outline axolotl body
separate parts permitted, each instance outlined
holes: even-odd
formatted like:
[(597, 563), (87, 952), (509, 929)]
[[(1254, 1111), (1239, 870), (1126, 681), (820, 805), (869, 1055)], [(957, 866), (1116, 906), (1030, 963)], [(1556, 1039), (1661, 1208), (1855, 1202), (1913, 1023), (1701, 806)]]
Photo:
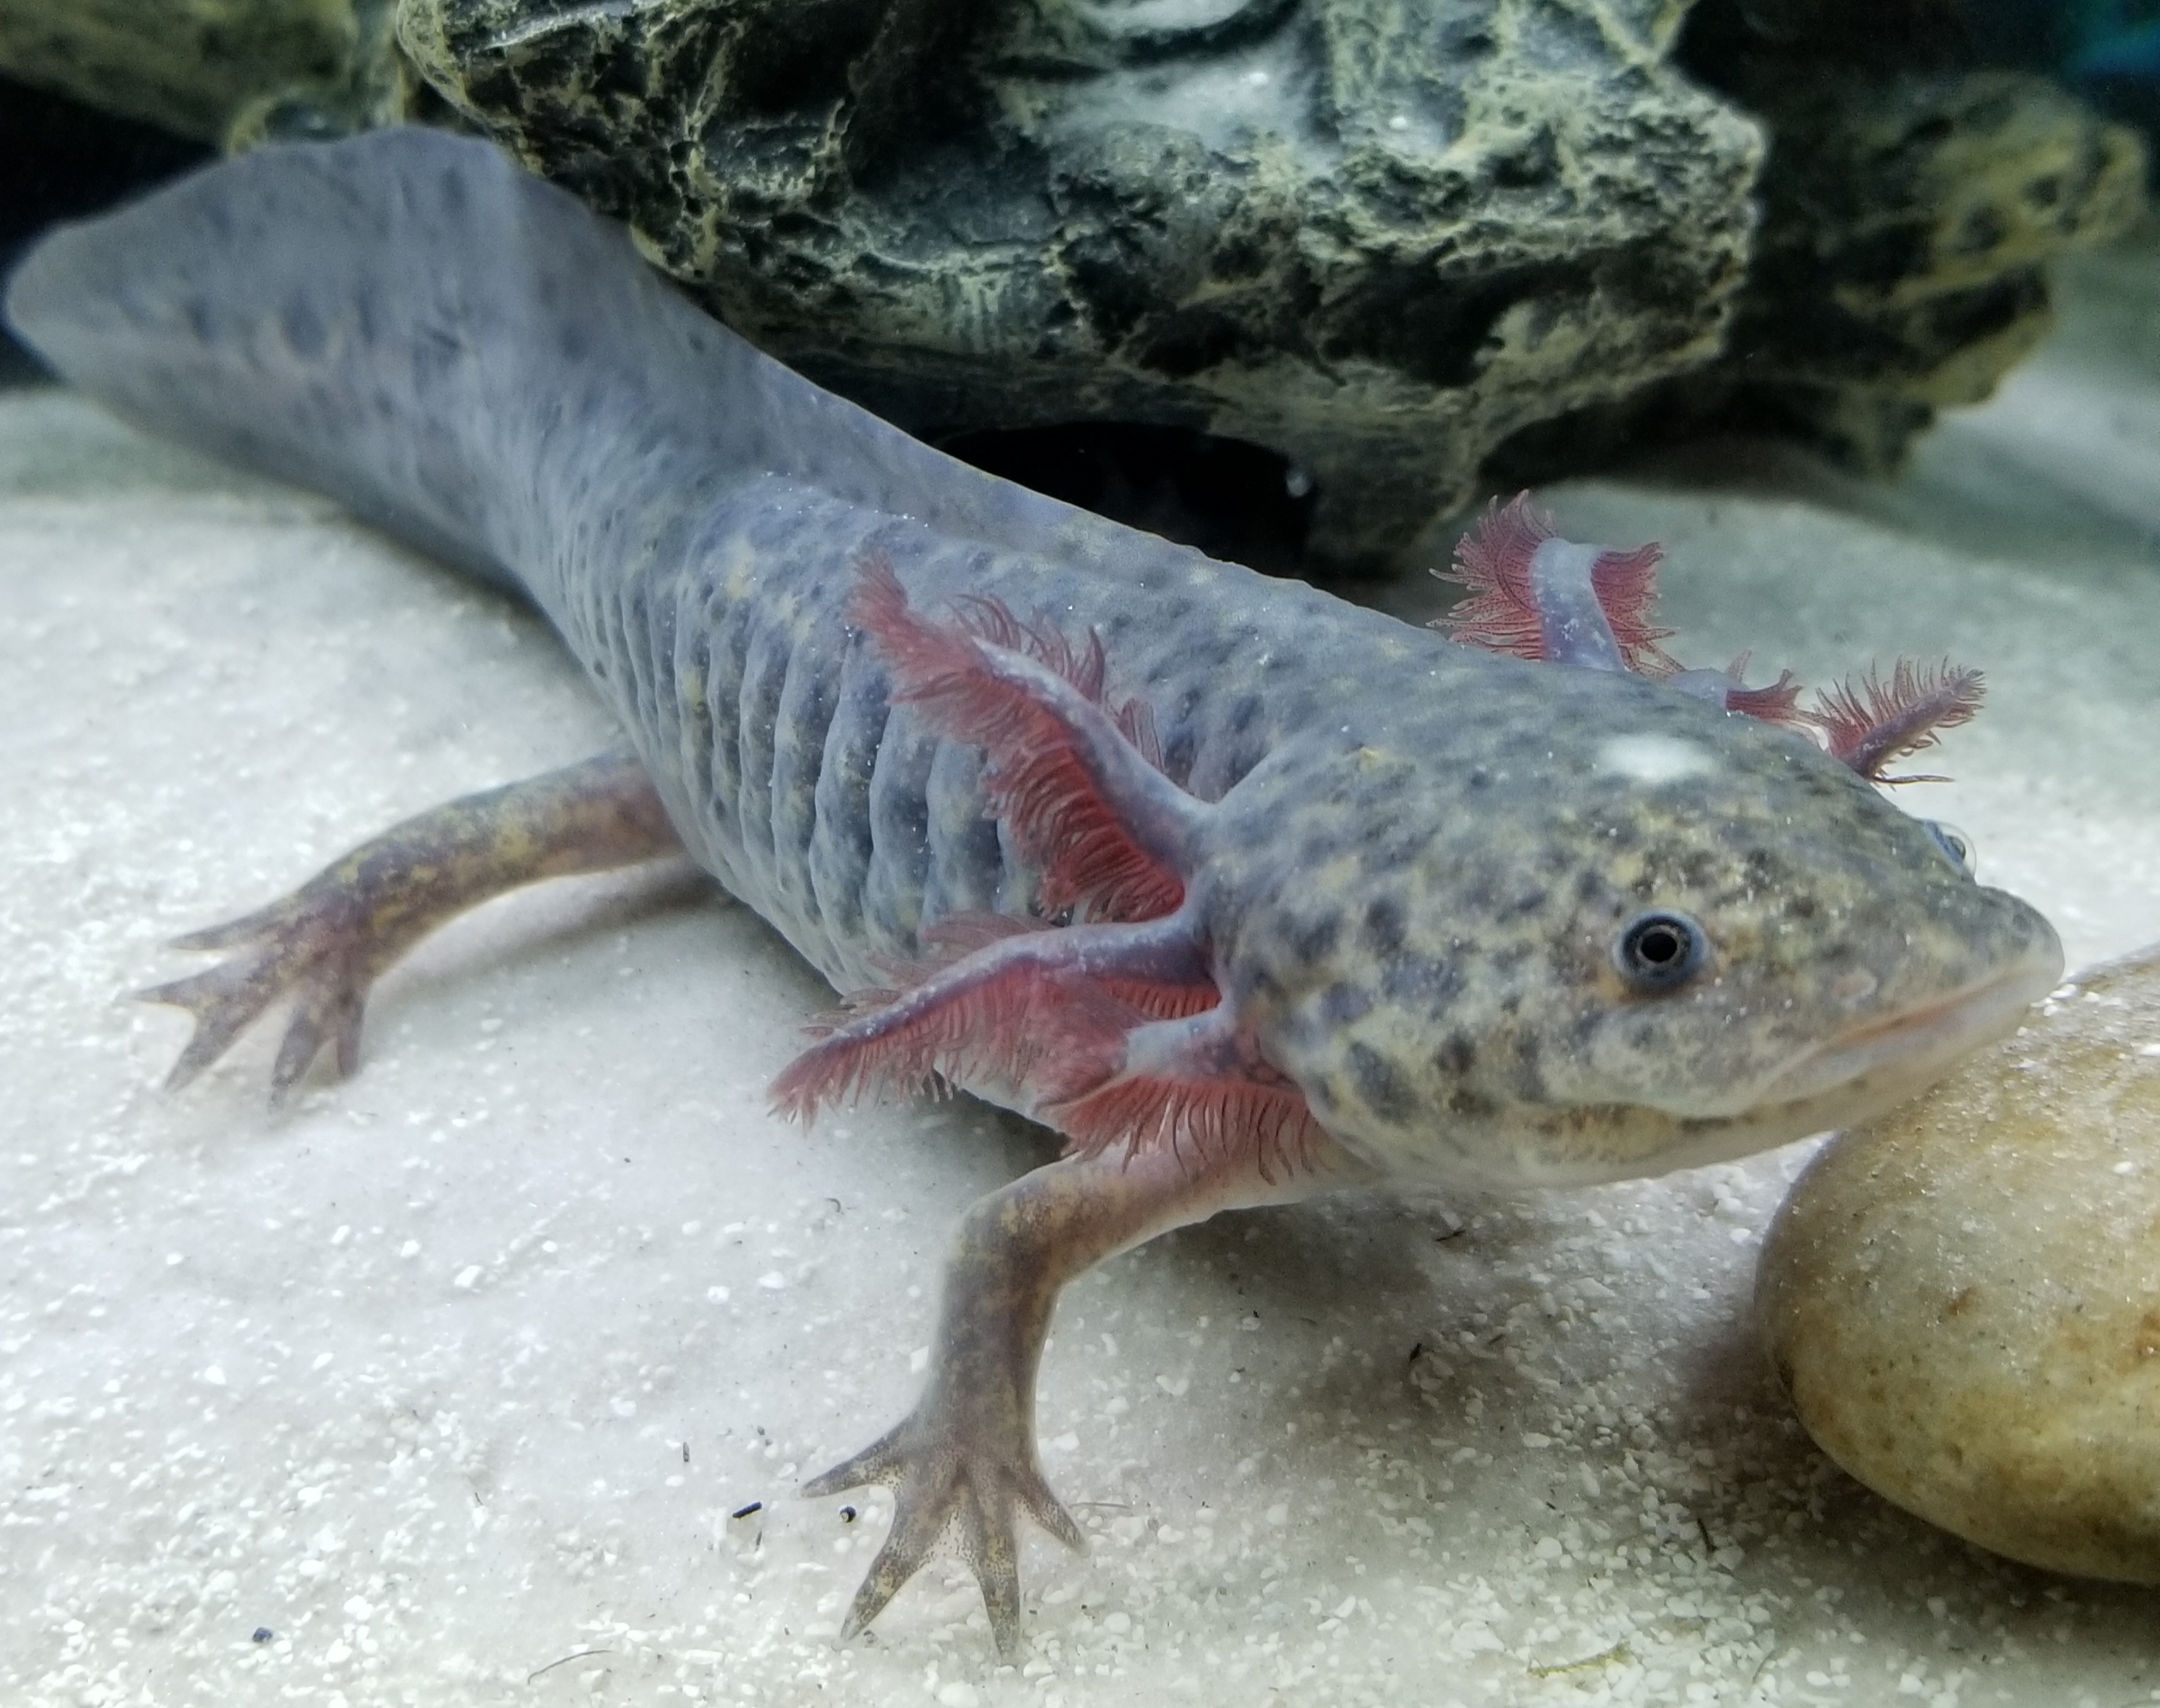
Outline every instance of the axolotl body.
[(368, 981), (416, 938), (474, 901), (533, 879), (688, 851), (852, 999), (775, 1088), (794, 1112), (894, 1085), (957, 1084), (1057, 1127), (1068, 1153), (971, 1207), (954, 1236), (927, 1389), (896, 1428), (809, 1486), (895, 1485), (895, 1523), (847, 1617), (850, 1632), (874, 1617), (950, 1529), (976, 1571), (1001, 1647), (1018, 1633), (1017, 1515), (1079, 1540), (1036, 1458), (1033, 1378), (1058, 1289), (1088, 1266), (1174, 1225), (1372, 1180), (1570, 1186), (1726, 1158), (1855, 1119), (1911, 1094), (2054, 984), (2062, 958), (2045, 920), (1971, 875), (1862, 776), (1792, 731), (1590, 656), (1567, 666), (1493, 655), (1114, 524), (966, 468), (802, 381), (695, 310), (646, 268), (626, 235), (475, 140), (392, 131), (234, 160), (43, 244), (12, 282), (9, 316), (63, 375), (143, 424), (331, 494), (394, 533), (533, 600), (620, 718), (629, 750), (419, 815), (258, 913), (183, 941), (228, 958), (151, 994), (196, 1015), (175, 1079), (196, 1072), (273, 1001), (292, 1004), (274, 1085), (293, 1083), (326, 1045), (350, 1071)]

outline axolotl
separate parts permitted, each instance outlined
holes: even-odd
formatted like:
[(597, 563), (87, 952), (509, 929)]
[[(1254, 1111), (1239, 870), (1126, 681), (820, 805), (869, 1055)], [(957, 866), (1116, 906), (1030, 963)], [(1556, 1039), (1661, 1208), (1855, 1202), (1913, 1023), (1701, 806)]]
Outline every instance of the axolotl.
[(807, 1489), (891, 1484), (896, 1516), (843, 1626), (863, 1628), (951, 1532), (973, 1568), (1001, 1648), (1018, 1639), (1017, 1519), (1081, 1540), (1036, 1458), (1034, 1378), (1060, 1288), (1114, 1253), (1217, 1213), (1377, 1181), (1581, 1186), (1726, 1159), (1863, 1118), (1918, 1091), (2053, 986), (2063, 964), (2055, 932), (2030, 906), (1973, 880), (1954, 844), (1889, 802), (1861, 767), (1711, 685), (1657, 680), (1612, 596), (1640, 563), (1517, 528), (1510, 585), (1557, 639), (1533, 659), (1457, 641), (1087, 514), (966, 467), (802, 380), (704, 315), (646, 266), (627, 234), (475, 139), (397, 129), (233, 159), (41, 243), (11, 282), (8, 315), (62, 376), (142, 425), (330, 495), (397, 536), (532, 601), (621, 722), (623, 750), (419, 814), (251, 916), (181, 942), (226, 958), (150, 994), (195, 1016), (174, 1082), (194, 1075), (275, 1001), (290, 1004), (273, 1088), (294, 1084), (326, 1047), (351, 1072), (369, 982), (418, 937), (475, 901), (536, 879), (688, 852), (849, 997), (774, 1088), (794, 1114), (890, 1088), (962, 1088), (1064, 1134), (1067, 1153), (967, 1208), (952, 1239), (927, 1384), (902, 1421)]

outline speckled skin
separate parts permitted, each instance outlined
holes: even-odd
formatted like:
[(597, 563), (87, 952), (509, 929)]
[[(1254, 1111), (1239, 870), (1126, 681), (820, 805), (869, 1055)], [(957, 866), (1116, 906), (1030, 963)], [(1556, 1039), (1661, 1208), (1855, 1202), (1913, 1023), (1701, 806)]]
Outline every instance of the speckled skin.
[[(1106, 644), (1111, 694), (1151, 707), (1167, 774), (1197, 800), (1176, 925), (1204, 956), (1224, 1014), (1301, 1092), (1329, 1137), (1305, 1180), (1262, 1179), (1235, 1156), (1211, 1171), (1067, 1161), (978, 1205), (953, 1260), (932, 1383), (910, 1423), (839, 1471), (901, 1483), (895, 1532), (849, 1622), (872, 1617), (947, 1524), (958, 1520), (1004, 1643), (1017, 1628), (1011, 1513), (1061, 1513), (1034, 1467), (1031, 1386), (1051, 1299), (1076, 1269), (1177, 1222), (1379, 1172), (1442, 1180), (1582, 1181), (1656, 1171), (1798, 1136), (1890, 1103), (2013, 1016), (2060, 968), (2054, 933), (2022, 902), (1974, 884), (1911, 819), (1804, 740), (1637, 677), (1497, 657), (1079, 512), (956, 465), (766, 361), (659, 284), (620, 233), (471, 141), (393, 132), (245, 158), (40, 247), (11, 288), (9, 315), (68, 377), (152, 426), (331, 493), (407, 539), (530, 595), (616, 711), (691, 854), (844, 989), (882, 981), (877, 958), (916, 953), (923, 926), (955, 911), (1027, 911), (1039, 880), (985, 810), (979, 754), (890, 699), (887, 664), (846, 609), (865, 553), (888, 558), (918, 611), (986, 594)], [(1710, 943), (1701, 976), (1654, 996), (1631, 986), (1614, 960), (1617, 933), (1649, 906), (1693, 915)]]

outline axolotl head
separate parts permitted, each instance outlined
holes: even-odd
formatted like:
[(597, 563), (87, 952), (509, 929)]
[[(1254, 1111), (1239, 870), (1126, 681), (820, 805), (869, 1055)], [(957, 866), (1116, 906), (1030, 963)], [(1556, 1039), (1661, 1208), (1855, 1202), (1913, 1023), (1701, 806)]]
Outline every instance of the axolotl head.
[(1217, 979), (1266, 1060), (1295, 1082), (1319, 1123), (1363, 1160), (1396, 1173), (1503, 1184), (1584, 1182), (1649, 1174), (1744, 1153), (1859, 1119), (1913, 1094), (1966, 1051), (2004, 1031), (2060, 978), (2063, 952), (2046, 919), (2012, 896), (1976, 883), (1960, 840), (1900, 808), (1803, 738), (1630, 677), (1528, 664), (1432, 710), (1393, 711), (1280, 748), (1218, 803), (1201, 880)]

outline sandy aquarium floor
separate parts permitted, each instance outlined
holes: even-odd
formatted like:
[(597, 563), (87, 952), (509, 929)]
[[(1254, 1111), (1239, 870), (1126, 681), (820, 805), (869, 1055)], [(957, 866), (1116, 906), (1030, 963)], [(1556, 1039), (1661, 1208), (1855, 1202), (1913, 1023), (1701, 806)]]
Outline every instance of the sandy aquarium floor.
[[(406, 812), (586, 754), (609, 733), (573, 671), (532, 617), (376, 537), (321, 501), (238, 477), (133, 435), (75, 397), (33, 390), (0, 398), (0, 1702), (41, 1703), (1295, 1702), (2090, 1705), (2160, 1700), (2160, 1593), (2057, 1580), (1984, 1556), (1887, 1507), (1825, 1463), (1789, 1420), (1749, 1326), (1758, 1236), (1808, 1147), (1650, 1183), (1571, 1194), (1409, 1202), (1377, 1193), (1233, 1218), (1162, 1239), (1076, 1285), (1060, 1312), (1041, 1391), (1048, 1469), (1093, 1538), (1083, 1557), (1030, 1539), (1026, 1656), (1001, 1667), (958, 1564), (927, 1571), (861, 1643), (836, 1647), (838, 1618), (890, 1514), (883, 1494), (807, 1502), (797, 1482), (889, 1424), (918, 1379), (937, 1254), (960, 1207), (1046, 1155), (1041, 1134), (971, 1103), (869, 1109), (802, 1134), (768, 1117), (762, 1089), (828, 994), (757, 920), (686, 871), (566, 884), (503, 901), (440, 934), (378, 989), (359, 1077), (265, 1108), (266, 1036), (182, 1095), (158, 1090), (186, 1021), (125, 994), (199, 964), (162, 941), (258, 905)], [(2160, 376), (2148, 252), (2081, 266), (2061, 338), (1987, 408), (1947, 423), (1900, 487), (1856, 487), (1791, 454), (1737, 452), (1545, 494), (1574, 537), (1669, 543), (1668, 610), (1691, 662), (1791, 665), (1817, 682), (1905, 651), (1984, 667), (1990, 705), (1940, 755), (1958, 780), (1906, 797), (1971, 833), (1986, 876), (2044, 906), (2080, 964), (2160, 937)]]

